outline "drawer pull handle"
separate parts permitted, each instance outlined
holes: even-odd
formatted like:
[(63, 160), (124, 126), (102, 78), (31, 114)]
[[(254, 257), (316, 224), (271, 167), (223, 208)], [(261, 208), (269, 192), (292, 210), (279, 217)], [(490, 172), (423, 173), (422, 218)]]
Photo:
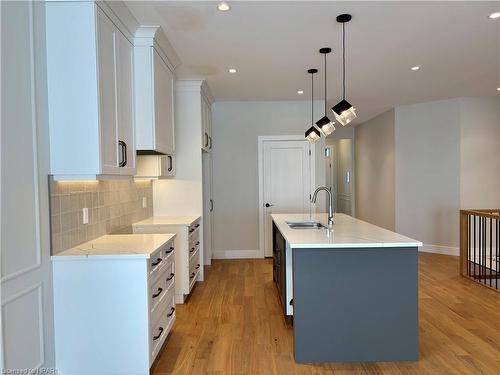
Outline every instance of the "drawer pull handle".
[(152, 298), (156, 298), (157, 297), (162, 293), (163, 290), (160, 286), (157, 291), (157, 293), (152, 295)]
[(191, 233), (195, 230), (193, 229), (191, 229), (190, 228), (189, 233)]
[(174, 273), (172, 273), (171, 272), (170, 277), (169, 277), (165, 280), (169, 281), (174, 277)]
[(167, 314), (167, 317), (171, 317), (175, 311), (175, 308), (173, 307), (171, 307), (171, 310), (169, 314)]
[(174, 247), (169, 247), (171, 248), (164, 253), (169, 254), (174, 251)]
[(195, 251), (195, 247), (192, 247), (190, 251), (189, 252), (191, 253)]
[(196, 223), (195, 228), (197, 228), (201, 225), (199, 224), (197, 224)]
[(199, 269), (200, 268), (200, 264), (196, 264), (198, 265), (194, 268), (196, 269)]
[(194, 278), (194, 277), (196, 273), (193, 272), (190, 276), (190, 279)]
[(197, 241), (195, 245), (196, 245), (196, 246), (200, 244), (200, 241)]
[(152, 266), (156, 266), (161, 263), (162, 259), (161, 258), (157, 258), (157, 261), (151, 264)]
[(153, 337), (153, 341), (155, 341), (160, 338), (164, 330), (164, 328), (163, 327), (159, 327), (158, 331), (159, 329), (159, 331), (158, 335)]

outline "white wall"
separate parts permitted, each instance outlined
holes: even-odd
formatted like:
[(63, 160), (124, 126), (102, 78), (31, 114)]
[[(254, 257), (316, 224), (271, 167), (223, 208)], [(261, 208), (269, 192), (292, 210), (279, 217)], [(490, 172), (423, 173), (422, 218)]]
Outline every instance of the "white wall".
[[(311, 117), (311, 103), (307, 101), (282, 101), (278, 102), (218, 102), (213, 105), (213, 167), (214, 225), (214, 252), (231, 251), (254, 251), (259, 249), (258, 165), (257, 158), (258, 136), (275, 135), (302, 135), (310, 127)], [(316, 145), (316, 186), (324, 185), (324, 137)], [(323, 104), (320, 100), (315, 103), (316, 113), (315, 119), (322, 117)], [(323, 202), (318, 202), (317, 207), (324, 207)]]
[(424, 242), (424, 250), (449, 254), (458, 255), (459, 234), (458, 217), (460, 208), (496, 208), (500, 207), (500, 113), (500, 97), (484, 97), (480, 98), (460, 98), (400, 106), (356, 127), (356, 170), (357, 216), (362, 219), (386, 227)]
[(461, 131), (460, 144), (460, 208), (500, 208), (500, 97), (491, 97), (489, 98), (461, 98), (460, 103), (460, 127)]
[(391, 230), (395, 230), (395, 152), (394, 129), (394, 110), (390, 110), (360, 125), (355, 128), (355, 155), (356, 177), (355, 181), (356, 201), (356, 217), (374, 224)]
[(458, 213), (460, 206), (460, 141), (459, 100), (455, 99), (397, 107), (395, 111), (395, 142), (396, 156), (395, 160), (396, 200), (396, 232), (416, 238), (428, 245), (437, 245), (447, 247), (458, 247)]

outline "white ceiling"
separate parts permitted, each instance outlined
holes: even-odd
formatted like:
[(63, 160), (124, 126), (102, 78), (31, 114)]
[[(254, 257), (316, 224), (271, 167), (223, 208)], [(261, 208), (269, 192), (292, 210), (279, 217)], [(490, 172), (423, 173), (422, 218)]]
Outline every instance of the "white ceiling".
[[(500, 85), (500, 19), (490, 20), (487, 16), (494, 11), (500, 11), (500, 2), (402, 2), (264, 1), (229, 2), (233, 9), (228, 12), (218, 12), (214, 1), (143, 1), (126, 3), (141, 25), (161, 25), (182, 61), (177, 73), (180, 78), (206, 78), (217, 101), (246, 101), (301, 100), (310, 99), (310, 78), (305, 70), (312, 67), (320, 69), (315, 81), (315, 94), (317, 98), (323, 98), (323, 58), (318, 52), (319, 48), (329, 46), (334, 50), (328, 57), (328, 100), (330, 107), (337, 102), (341, 94), (341, 26), (334, 20), (339, 13), (352, 13), (353, 19), (347, 26), (347, 98), (358, 110), (358, 124), (394, 106), (432, 100), (464, 96), (493, 96)], [(420, 71), (412, 72), (409, 68), (415, 65), (422, 65)], [(228, 74), (230, 66), (238, 70), (237, 74)], [(304, 89), (304, 96), (296, 94), (299, 89)]]

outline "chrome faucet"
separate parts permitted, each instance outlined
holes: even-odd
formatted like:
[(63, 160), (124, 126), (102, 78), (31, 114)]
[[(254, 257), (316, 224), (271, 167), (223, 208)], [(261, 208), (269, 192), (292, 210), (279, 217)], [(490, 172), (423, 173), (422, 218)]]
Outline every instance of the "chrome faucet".
[(317, 195), (319, 191), (323, 190), (327, 193), (328, 199), (329, 210), (328, 215), (328, 224), (330, 228), (335, 222), (335, 214), (333, 208), (333, 204), (332, 193), (331, 188), (323, 187), (318, 187), (314, 192), (311, 201), (312, 203), (316, 203)]

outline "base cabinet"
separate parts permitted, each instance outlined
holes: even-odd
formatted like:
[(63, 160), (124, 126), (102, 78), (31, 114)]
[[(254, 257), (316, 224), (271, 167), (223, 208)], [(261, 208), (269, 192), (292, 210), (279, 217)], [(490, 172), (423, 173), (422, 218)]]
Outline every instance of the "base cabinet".
[(172, 233), (176, 234), (176, 247), (175, 264), (176, 269), (175, 302), (178, 304), (182, 304), (191, 292), (194, 286), (197, 281), (203, 281), (203, 254), (202, 241), (201, 216), (188, 225), (165, 225), (143, 224), (139, 223), (133, 224), (133, 232), (139, 234), (151, 234)]
[(125, 375), (149, 375), (150, 368), (163, 345), (176, 319), (174, 298), (176, 280), (174, 238), (156, 250), (149, 258), (126, 256), (60, 257), (53, 260), (54, 310), (56, 357), (56, 366), (60, 375), (118, 374)]

